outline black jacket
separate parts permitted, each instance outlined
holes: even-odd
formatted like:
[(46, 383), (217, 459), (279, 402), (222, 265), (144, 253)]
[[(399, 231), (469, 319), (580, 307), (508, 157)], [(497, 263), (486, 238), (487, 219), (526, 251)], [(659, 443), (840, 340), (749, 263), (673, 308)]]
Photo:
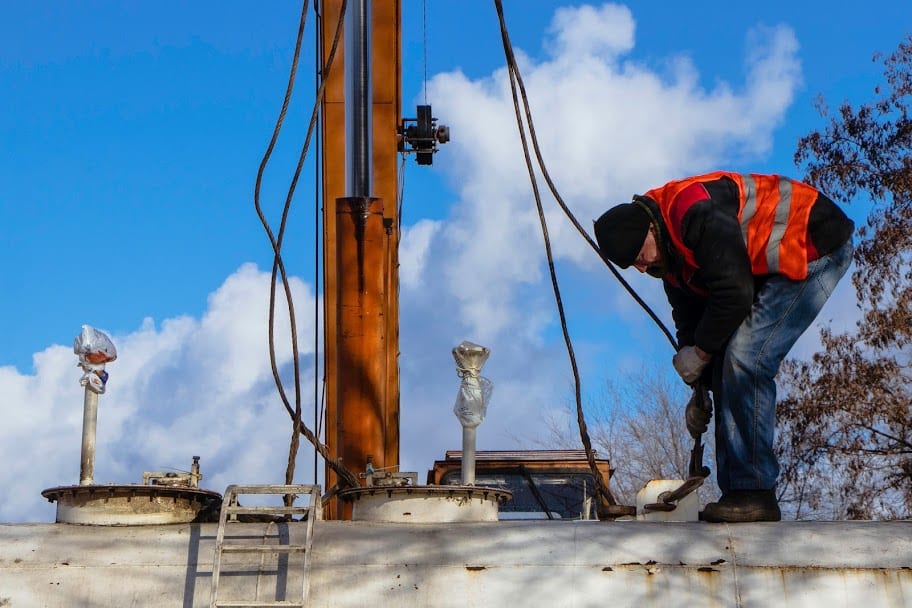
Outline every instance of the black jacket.
[[(695, 345), (710, 353), (722, 353), (728, 339), (749, 313), (757, 291), (769, 275), (754, 276), (738, 220), (739, 192), (734, 180), (725, 177), (704, 184), (710, 198), (695, 203), (682, 218), (683, 243), (692, 249), (699, 268), (687, 284), (681, 275), (683, 255), (675, 250), (664, 224), (659, 227), (669, 274), (663, 282), (665, 291), (670, 304), (680, 346)], [(820, 193), (810, 212), (808, 234), (819, 256), (829, 254), (847, 241), (854, 231), (854, 224), (832, 200)], [(662, 222), (657, 203), (646, 197), (640, 198), (653, 208), (655, 218)]]

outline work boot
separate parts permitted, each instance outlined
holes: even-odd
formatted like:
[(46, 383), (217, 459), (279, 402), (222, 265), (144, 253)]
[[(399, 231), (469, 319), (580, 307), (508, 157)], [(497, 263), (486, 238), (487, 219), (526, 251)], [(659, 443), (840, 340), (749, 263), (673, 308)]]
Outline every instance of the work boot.
[(774, 490), (734, 490), (724, 494), (717, 503), (709, 503), (700, 514), (700, 519), (709, 522), (729, 522), (733, 523), (744, 522), (778, 521), (782, 518)]

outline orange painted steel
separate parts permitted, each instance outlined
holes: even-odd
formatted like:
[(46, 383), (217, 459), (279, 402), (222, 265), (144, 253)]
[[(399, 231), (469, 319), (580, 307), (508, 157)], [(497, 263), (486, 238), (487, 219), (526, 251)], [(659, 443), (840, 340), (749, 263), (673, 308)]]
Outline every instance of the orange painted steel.
[[(398, 217), (397, 132), (401, 111), (401, 5), (399, 0), (375, 0), (372, 4), (372, 180), (374, 196), (369, 199), (346, 198), (345, 77), (341, 44), (329, 75), (322, 109), (325, 326), (326, 432), (325, 442), (331, 454), (356, 474), (363, 471), (369, 455), (377, 469), (399, 465), (399, 412)], [(329, 54), (342, 0), (323, 0), (321, 6), (324, 65)], [(335, 500), (327, 506), (326, 517), (332, 519), (350, 518), (350, 507)], [(331, 488), (338, 479), (327, 466), (325, 487)]]

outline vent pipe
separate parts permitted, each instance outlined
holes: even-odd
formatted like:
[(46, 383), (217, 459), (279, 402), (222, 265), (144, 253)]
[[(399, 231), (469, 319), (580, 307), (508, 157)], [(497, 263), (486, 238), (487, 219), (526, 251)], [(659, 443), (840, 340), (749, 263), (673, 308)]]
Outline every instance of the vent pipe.
[(480, 376), (481, 369), (490, 355), (490, 349), (464, 340), (452, 352), (456, 363), (457, 373), (462, 380), (456, 401), (454, 412), (463, 427), (462, 471), (462, 485), (475, 485), (476, 430), (485, 417), (487, 405), (492, 391), (492, 383), (486, 378)]
[(372, 9), (370, 0), (357, 0), (352, 3), (347, 20), (348, 31), (346, 37), (346, 71), (351, 102), (346, 106), (350, 109), (348, 118), (350, 159), (349, 197), (368, 197), (372, 196), (371, 137), (371, 99), (372, 95), (370, 63), (371, 59), (371, 15)]
[(93, 485), (98, 401), (98, 396), (104, 393), (108, 376), (105, 370), (105, 364), (116, 359), (116, 349), (108, 336), (104, 333), (87, 325), (83, 325), (81, 333), (74, 339), (74, 352), (79, 358), (78, 366), (85, 372), (79, 382), (84, 388), (84, 404), (80, 475), (79, 485)]

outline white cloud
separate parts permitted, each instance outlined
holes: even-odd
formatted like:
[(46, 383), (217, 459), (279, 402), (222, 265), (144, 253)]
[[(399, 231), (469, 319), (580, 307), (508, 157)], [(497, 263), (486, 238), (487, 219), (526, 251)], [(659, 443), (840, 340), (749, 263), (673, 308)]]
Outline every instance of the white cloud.
[(599, 8), (584, 6), (576, 8), (557, 8), (549, 30), (553, 34), (552, 51), (557, 56), (566, 56), (601, 55), (607, 59), (632, 49), (634, 44), (634, 21), (629, 9), (624, 5), (606, 4)]
[[(247, 264), (231, 275), (209, 299), (209, 308), (201, 320), (185, 317), (165, 320), (158, 329), (149, 318), (132, 334), (112, 337), (118, 349), (118, 359), (106, 366), (110, 376), (106, 393), (99, 398), (95, 475), (95, 483), (140, 483), (143, 471), (172, 467), (188, 470), (194, 455), (200, 455), (205, 487), (220, 491), (229, 483), (283, 481), (290, 436), (290, 421), (277, 395), (269, 365), (267, 333), (269, 274)], [(53, 520), (54, 508), (39, 496), (41, 489), (79, 483), (83, 390), (78, 384), (81, 374), (71, 347), (53, 346), (35, 356), (35, 375), (23, 375), (10, 367), (0, 369), (0, 389), (10, 400), (4, 410), (7, 419), (0, 429), (0, 461), (6, 463), (0, 479), (5, 494), (0, 504), (0, 521)], [(284, 300), (280, 299), (276, 334), (277, 362), (292, 401), (289, 336)], [(310, 288), (294, 277), (291, 281), (295, 301), (299, 336), (313, 336), (313, 296)], [(303, 366), (302, 391), (307, 410), (311, 411), (313, 371), (311, 339), (299, 345)], [(305, 444), (299, 453), (299, 467), (310, 467), (312, 450)]]
[(402, 241), (399, 252), (399, 260), (400, 264), (399, 273), (400, 283), (404, 288), (415, 289), (421, 289), (421, 278), (425, 268), (428, 252), (432, 239), (438, 234), (441, 223), (429, 220), (422, 220), (410, 227), (403, 227)]
[[(506, 71), (502, 69), (474, 82), (460, 73), (437, 74), (428, 87), (436, 112), (459, 136), (447, 145), (447, 163), (440, 166), (458, 187), (458, 199), (444, 219), (405, 226), (400, 254), (402, 466), (423, 473), (447, 449), (460, 448), (461, 430), (451, 410), (459, 383), (449, 350), (465, 338), (493, 349), (484, 373), (496, 384), (487, 419), (478, 432), (480, 448), (504, 448), (518, 437), (537, 437), (549, 412), (561, 412), (573, 387), (543, 256), (541, 231), (520, 149)], [(546, 43), (551, 55), (539, 64), (517, 51), (544, 157), (555, 183), (585, 228), (607, 207), (665, 181), (692, 172), (715, 169), (733, 155), (747, 158), (765, 153), (801, 78), (794, 35), (782, 26), (750, 48), (744, 82), (701, 87), (699, 70), (685, 57), (670, 58), (671, 72), (655, 72), (634, 58), (635, 24), (627, 7), (609, 5), (557, 10)], [(205, 487), (220, 490), (229, 483), (282, 481), (291, 427), (273, 384), (266, 343), (269, 274), (247, 264), (232, 274), (210, 298), (204, 316), (147, 321), (132, 334), (113, 336), (121, 356), (108, 367), (112, 378), (100, 404), (96, 482), (138, 483), (143, 470), (189, 466), (192, 455), (201, 455)], [(1, 488), (0, 521), (51, 520), (54, 507), (42, 504), (40, 489), (78, 482), (82, 397), (74, 356), (70, 348), (53, 346), (36, 355), (34, 376), (0, 367), (0, 393), (8, 400), (0, 433)], [(662, 337), (613, 280), (554, 206), (542, 182), (551, 238), (562, 276), (573, 275), (573, 289), (563, 294), (567, 303), (596, 311), (614, 335), (576, 334), (578, 351), (600, 359), (581, 361), (583, 368), (602, 372), (638, 365), (630, 357), (646, 344), (667, 349)], [(292, 278), (301, 350), (304, 411), (312, 412), (314, 295), (311, 286)], [(278, 301), (278, 365), (290, 396), (292, 391), (287, 317), (281, 291)], [(633, 276), (633, 283), (666, 318), (659, 282)], [(299, 461), (299, 479), (311, 471), (310, 448), (304, 445)]]
[[(671, 74), (661, 74), (636, 61), (632, 55), (634, 24), (627, 8), (609, 4), (597, 9), (589, 6), (559, 9), (550, 25), (552, 58), (537, 64), (518, 49), (518, 57), (544, 159), (558, 189), (585, 229), (604, 209), (672, 178), (722, 167), (730, 156), (751, 157), (765, 153), (801, 78), (793, 32), (782, 25), (751, 36), (744, 87), (722, 82), (709, 91), (700, 85), (698, 69), (684, 57), (673, 58)], [(459, 72), (437, 75), (429, 86), (436, 110), (460, 136), (449, 144), (448, 154), (460, 189), (458, 202), (441, 232), (441, 242), (429, 251), (436, 257), (426, 266), (442, 269), (441, 293), (458, 301), (457, 315), (473, 333), (491, 335), (512, 334), (527, 323), (529, 288), (542, 288), (543, 252), (541, 231), (519, 141), (506, 69), (500, 69), (484, 80), (471, 81)], [(600, 264), (552, 201), (544, 181), (540, 180), (555, 255), (592, 269)], [(533, 305), (531, 318), (542, 320)]]
[[(475, 81), (458, 72), (439, 74), (428, 85), (436, 111), (458, 135), (448, 145), (443, 169), (456, 185), (458, 200), (428, 242), (426, 229), (404, 237), (404, 244), (420, 234), (421, 270), (411, 267), (402, 285), (402, 428), (404, 464), (424, 464), (461, 444), (450, 410), (458, 384), (448, 350), (466, 337), (493, 349), (486, 371), (496, 386), (486, 422), (478, 430), (479, 441), (502, 448), (514, 438), (538, 436), (546, 412), (559, 409), (573, 391), (570, 367), (557, 324), (557, 315), (544, 260), (541, 229), (521, 151), (507, 73), (503, 68)], [(670, 179), (723, 167), (729, 157), (751, 158), (765, 154), (801, 79), (795, 37), (787, 27), (768, 29), (766, 38), (751, 34), (743, 84), (719, 82), (710, 89), (702, 87), (699, 69), (685, 56), (670, 57), (667, 71), (654, 71), (633, 57), (634, 23), (627, 8), (615, 5), (559, 9), (550, 27), (549, 59), (538, 63), (516, 48), (543, 155), (556, 186), (585, 229), (606, 208)], [(565, 288), (564, 302), (602, 300), (604, 305), (578, 305), (602, 317), (589, 324), (608, 324), (610, 335), (577, 332), (577, 350), (600, 358), (581, 363), (600, 378), (614, 370), (641, 368), (643, 357), (671, 357), (670, 345), (628, 295), (622, 291), (551, 200), (546, 184), (540, 180), (551, 240)], [(624, 274), (668, 325), (669, 315), (660, 283), (628, 272)], [(576, 318), (577, 328), (588, 324)]]

